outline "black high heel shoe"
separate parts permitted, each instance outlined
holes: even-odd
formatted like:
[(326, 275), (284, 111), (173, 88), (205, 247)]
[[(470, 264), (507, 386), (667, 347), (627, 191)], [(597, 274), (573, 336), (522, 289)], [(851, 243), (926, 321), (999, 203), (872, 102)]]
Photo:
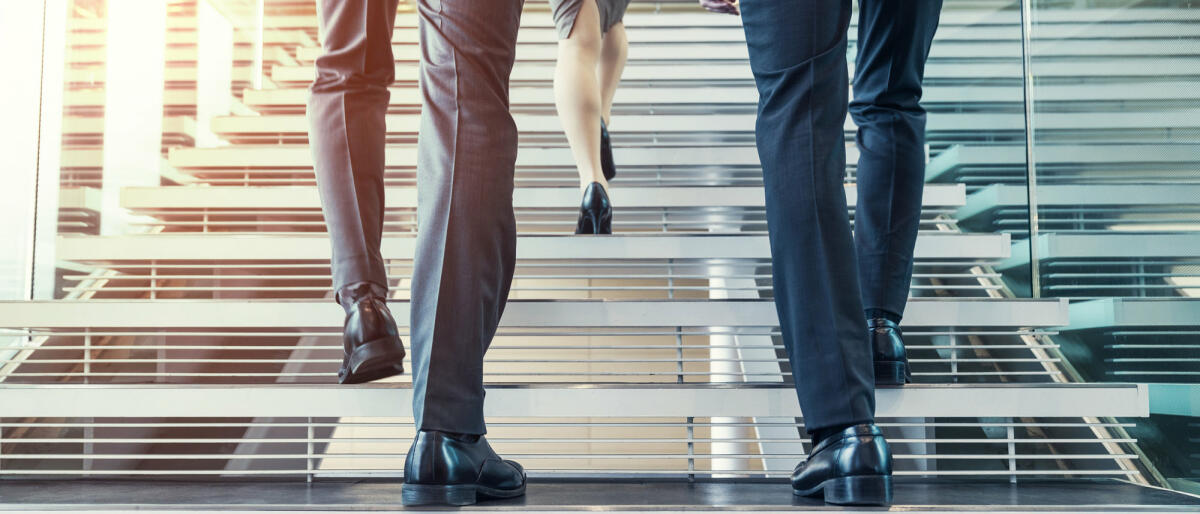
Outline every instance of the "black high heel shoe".
[(575, 234), (612, 234), (612, 207), (605, 189), (597, 182), (592, 182), (584, 192)]
[(601, 143), (601, 163), (602, 171), (606, 179), (610, 181), (616, 176), (616, 172), (612, 150), (611, 139), (605, 123), (602, 118), (601, 123), (600, 139)]

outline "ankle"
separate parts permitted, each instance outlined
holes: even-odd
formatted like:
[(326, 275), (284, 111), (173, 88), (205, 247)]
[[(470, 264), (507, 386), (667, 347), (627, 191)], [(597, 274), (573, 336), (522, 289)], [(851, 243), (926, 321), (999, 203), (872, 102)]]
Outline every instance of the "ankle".
[(387, 288), (378, 284), (371, 282), (357, 282), (342, 287), (338, 289), (335, 295), (336, 300), (347, 312), (357, 303), (370, 297), (374, 297), (386, 299), (388, 294)]
[(836, 425), (829, 427), (821, 428), (809, 433), (812, 440), (812, 444), (814, 448), (822, 441), (836, 436), (848, 428), (856, 425), (854, 422), (849, 424)]
[(607, 192), (609, 188), (608, 182), (601, 173), (600, 176), (589, 181), (581, 181), (580, 186), (580, 191), (585, 192), (590, 185), (594, 183), (599, 183), (603, 189)]
[(430, 433), (435, 432), (439, 433), (446, 437), (460, 442), (473, 443), (477, 442), (483, 435), (478, 434), (474, 434), (451, 432), (432, 430), (421, 430), (424, 432)]
[(867, 320), (878, 319), (886, 319), (895, 323), (900, 323), (902, 316), (889, 310), (873, 308), (869, 308), (864, 310)]

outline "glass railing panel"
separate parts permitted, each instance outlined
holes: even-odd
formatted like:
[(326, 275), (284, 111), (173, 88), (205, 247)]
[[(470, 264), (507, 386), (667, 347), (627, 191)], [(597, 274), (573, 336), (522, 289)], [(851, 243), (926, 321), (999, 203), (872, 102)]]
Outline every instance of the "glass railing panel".
[[(1037, 277), (1023, 277), (1022, 287), (1036, 287), (1042, 296), (1071, 298), (1071, 323), (1057, 339), (1081, 378), (1094, 381), (1200, 384), (1200, 229), (1200, 44), (1200, 6), (1190, 1), (1101, 1), (1075, 2), (1032, 0), (1030, 7), (1031, 86), (1037, 221), (1032, 237), (1026, 230), (1020, 243), (1033, 254)], [(1150, 459), (1166, 479), (1183, 488), (1200, 474), (1200, 463), (1186, 436), (1199, 412), (1157, 413), (1134, 429)]]

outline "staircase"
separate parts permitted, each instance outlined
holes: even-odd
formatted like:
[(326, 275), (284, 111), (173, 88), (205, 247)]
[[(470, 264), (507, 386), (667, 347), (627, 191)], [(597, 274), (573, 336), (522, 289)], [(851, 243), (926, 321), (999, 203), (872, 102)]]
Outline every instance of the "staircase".
[[(196, 3), (172, 1), (167, 40), (161, 185), (121, 187), (119, 205), (135, 216), (125, 231), (100, 230), (105, 100), (87, 66), (104, 63), (103, 20), (71, 19), (58, 242), (58, 299), (0, 303), (0, 328), (18, 334), (0, 366), (0, 478), (264, 478), (315, 481), (398, 477), (413, 429), (407, 376), (364, 386), (336, 386), (342, 313), (330, 296), (329, 249), (314, 183), (303, 108), (319, 48), (311, 2), (267, 1), (262, 57), (265, 78), (255, 78), (253, 43), (235, 30), (230, 81), (236, 98), (227, 113), (198, 120)], [(512, 109), (521, 135), (514, 198), (520, 241), (511, 302), (485, 365), (489, 438), (500, 453), (521, 461), (535, 480), (708, 482), (777, 480), (788, 475), (808, 448), (773, 305), (761, 175), (752, 137), (756, 97), (738, 18), (700, 13), (689, 3), (636, 2), (625, 19), (632, 48), (611, 124), (619, 175), (613, 184), (614, 237), (571, 236), (578, 199), (576, 176), (553, 106), (554, 29), (542, 5), (526, 6), (512, 80)], [(1169, 170), (1195, 164), (1200, 154), (1191, 144), (1153, 145), (1165, 130), (1194, 134), (1200, 102), (1149, 122), (1134, 109), (1116, 113), (1054, 112), (1039, 116), (1037, 163), (1049, 181), (1037, 191), (1043, 222), (1079, 228), (1029, 236), (1019, 12), (1005, 2), (948, 0), (927, 72), (929, 166), (910, 306), (903, 320), (915, 384), (878, 391), (878, 416), (896, 454), (898, 477), (927, 478), (1041, 484), (1043, 479), (1073, 479), (1084, 492), (1098, 478), (1166, 485), (1129, 433), (1152, 409), (1147, 373), (1118, 372), (1092, 383), (1063, 358), (1063, 343), (1088, 330), (1116, 330), (1132, 309), (1172, 327), (1195, 322), (1195, 302), (1174, 298), (1119, 300), (1124, 283), (1044, 279), (1044, 299), (1029, 295), (1030, 244), (1037, 245), (1042, 266), (1128, 259), (1195, 260), (1196, 234), (1090, 234), (1106, 220), (1094, 207), (1170, 210), (1194, 200), (1196, 183), (1127, 192), (1119, 174), (1139, 170), (1172, 180)], [(1116, 69), (1131, 82), (1162, 73), (1162, 62), (1192, 63), (1197, 49), (1154, 37), (1162, 29), (1200, 36), (1200, 16), (1167, 9), (1117, 11), (1099, 8), (1043, 13), (1046, 62), (1036, 63), (1038, 102), (1123, 104), (1195, 98), (1194, 81), (1163, 81), (1136, 88), (1106, 80)], [(416, 227), (415, 142), (419, 120), (416, 16), (402, 9), (393, 40), (397, 71), (387, 123), (387, 210), (384, 246), (394, 297), (389, 301), (404, 334)], [(1072, 181), (1097, 169), (1114, 170), (1111, 182), (1093, 187)], [(853, 209), (855, 148), (850, 144), (846, 192)], [(1114, 135), (1122, 142), (1081, 150), (1087, 139)], [(35, 495), (12, 489), (27, 505), (41, 505)]]

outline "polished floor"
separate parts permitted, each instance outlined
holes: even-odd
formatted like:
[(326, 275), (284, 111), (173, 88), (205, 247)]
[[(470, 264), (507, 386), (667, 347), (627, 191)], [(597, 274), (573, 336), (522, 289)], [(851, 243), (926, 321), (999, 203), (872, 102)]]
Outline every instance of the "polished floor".
[[(315, 483), (256, 481), (176, 482), (158, 481), (106, 481), (88, 480), (62, 481), (2, 480), (0, 484), (0, 511), (62, 512), (67, 511), (116, 512), (264, 512), (315, 511), (332, 512), (400, 510), (400, 485), (394, 481), (320, 481)], [(840, 509), (815, 500), (794, 497), (786, 484), (778, 482), (703, 482), (691, 484), (681, 481), (618, 481), (584, 482), (537, 480), (531, 482), (526, 498), (483, 503), (462, 510), (532, 511), (543, 512), (568, 511), (643, 512), (723, 511), (790, 512), (842, 510), (878, 511), (882, 509)], [(1200, 512), (1200, 498), (1111, 480), (1029, 480), (1014, 484), (998, 481), (930, 480), (898, 478), (892, 510), (911, 512), (1076, 512), (1087, 511), (1114, 512)]]

